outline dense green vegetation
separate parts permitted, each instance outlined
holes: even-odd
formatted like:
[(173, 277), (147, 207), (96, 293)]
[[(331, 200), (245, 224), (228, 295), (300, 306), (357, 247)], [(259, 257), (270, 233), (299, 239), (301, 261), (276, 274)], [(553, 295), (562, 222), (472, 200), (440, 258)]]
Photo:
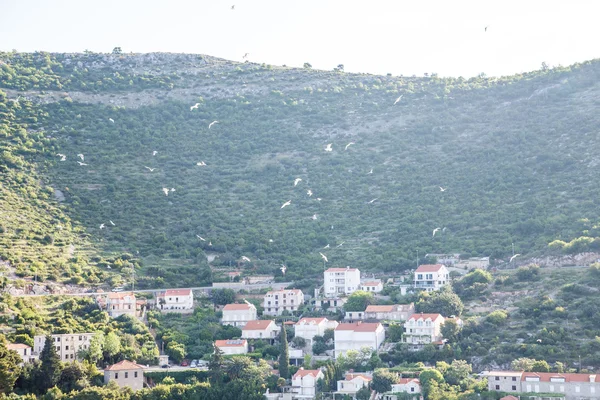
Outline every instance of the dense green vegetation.
[[(455, 251), (472, 255), (507, 256), (512, 242), (519, 253), (584, 250), (596, 247), (598, 212), (594, 168), (598, 146), (594, 133), (599, 122), (594, 109), (600, 64), (593, 62), (500, 78), (387, 77), (232, 63), (201, 56), (164, 55), (1, 53), (0, 88), (26, 91), (17, 103), (18, 91), (0, 97), (4, 114), (3, 190), (5, 214), (26, 208), (37, 225), (18, 229), (16, 216), (2, 221), (3, 258), (20, 267), (23, 274), (46, 269), (45, 278), (60, 279), (77, 275), (90, 284), (103, 280), (90, 266), (92, 259), (64, 256), (66, 243), (91, 237), (94, 248), (81, 246), (98, 257), (127, 252), (139, 257), (141, 286), (206, 284), (213, 280), (204, 253), (218, 254), (215, 265), (239, 265), (251, 271), (280, 275), (279, 263), (288, 265), (287, 278), (296, 279), (323, 268), (319, 252), (328, 242), (332, 248), (326, 250), (330, 265), (355, 265), (363, 269), (394, 270), (411, 267), (418, 248), (423, 253)], [(24, 241), (58, 254), (15, 257), (13, 250), (24, 251)], [(49, 187), (60, 188), (66, 199), (59, 205), (53, 200)], [(77, 154), (85, 155), (85, 165), (79, 165)], [(446, 227), (431, 238), (433, 227)], [(60, 275), (52, 265), (66, 265)], [(324, 151), (325, 144), (332, 143), (333, 152)], [(399, 93), (404, 96), (398, 104), (392, 105)], [(238, 262), (243, 254), (253, 261)], [(175, 189), (166, 196), (161, 189)], [(67, 155), (62, 163), (57, 153)], [(303, 178), (295, 188), (294, 178)]]

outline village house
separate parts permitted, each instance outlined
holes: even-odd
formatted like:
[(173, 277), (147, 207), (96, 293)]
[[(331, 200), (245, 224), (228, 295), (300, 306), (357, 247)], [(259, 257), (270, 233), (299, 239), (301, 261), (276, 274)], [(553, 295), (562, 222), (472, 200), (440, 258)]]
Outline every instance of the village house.
[(352, 323), (342, 323), (337, 326), (334, 331), (334, 354), (336, 358), (350, 350), (360, 350), (366, 346), (376, 351), (385, 339), (385, 332), (383, 326), (379, 323), (368, 323), (359, 321)]
[(356, 268), (345, 267), (347, 268), (329, 268), (324, 273), (324, 295), (327, 297), (337, 297), (345, 295), (349, 295), (360, 289), (360, 271)]
[(177, 312), (193, 311), (193, 293), (191, 289), (170, 289), (157, 295), (157, 308), (162, 311), (179, 311)]
[(347, 297), (332, 297), (330, 298), (316, 298), (314, 303), (315, 309), (320, 310), (324, 310), (333, 312), (338, 311), (343, 309), (343, 305), (347, 302)]
[(441, 314), (414, 314), (404, 323), (405, 332), (403, 337), (403, 341), (409, 344), (412, 350), (417, 350), (430, 343), (437, 344), (442, 344), (441, 327), (445, 320)]
[(107, 295), (106, 307), (107, 305), (107, 311), (110, 316), (115, 318), (125, 314), (126, 315), (136, 316), (136, 310), (137, 306), (136, 299), (135, 295), (131, 292), (112, 292)]
[(237, 327), (241, 327), (245, 326), (248, 321), (257, 320), (257, 309), (252, 303), (246, 302), (242, 304), (229, 304), (225, 305), (222, 311), (223, 316), (221, 321), (222, 325), (232, 325)]
[(349, 396), (354, 397), (359, 390), (364, 387), (368, 388), (371, 381), (372, 381), (372, 377), (370, 374), (360, 373), (347, 373), (344, 380), (337, 380), (337, 394)]
[(244, 354), (248, 353), (248, 344), (247, 340), (243, 339), (239, 339), (235, 340), (216, 340), (214, 344), (219, 349), (226, 355)]
[(391, 385), (392, 386), (390, 392), (385, 393), (382, 397), (382, 400), (397, 400), (398, 396), (394, 393), (402, 393), (413, 394), (415, 399), (421, 398), (421, 386), (418, 378), (400, 378), (397, 382)]
[(129, 387), (135, 391), (143, 388), (144, 380), (144, 367), (142, 366), (127, 360), (123, 360), (104, 369), (104, 383), (107, 384), (111, 381), (115, 381), (120, 387)]
[(320, 318), (301, 318), (298, 322), (294, 324), (295, 337), (300, 337), (306, 340), (308, 348), (312, 347), (313, 341), (314, 336), (323, 336), (327, 329), (334, 329), (340, 324), (336, 321), (331, 321), (326, 318), (322, 317)]
[(414, 303), (403, 305), (369, 305), (364, 312), (346, 312), (345, 316), (345, 320), (351, 321), (364, 320), (393, 321), (399, 322), (402, 321), (406, 321), (414, 312)]
[(256, 320), (250, 321), (242, 328), (242, 338), (247, 339), (259, 339), (272, 340), (278, 337), (281, 328), (276, 325), (274, 321), (270, 320)]
[(458, 263), (460, 262), (460, 254), (458, 253), (440, 254), (431, 253), (433, 254), (426, 254), (425, 257), (430, 259), (435, 257), (436, 263), (443, 264), (447, 266), (453, 266)]
[(371, 280), (363, 282), (360, 285), (360, 290), (374, 293), (378, 293), (382, 291), (383, 289), (383, 283), (379, 280)]
[(566, 373), (507, 371), (492, 371), (487, 374), (488, 382), (488, 389), (491, 391), (500, 391), (510, 393), (550, 393), (564, 395), (564, 400), (596, 399), (600, 399), (600, 380), (596, 374)]
[(302, 291), (298, 289), (283, 289), (285, 290), (270, 291), (265, 294), (263, 305), (264, 310), (263, 315), (281, 316), (284, 311), (291, 313), (298, 310), (304, 303), (304, 295)]
[[(51, 335), (52, 340), (61, 361), (73, 361), (78, 359), (78, 355), (80, 351), (88, 349), (94, 333), (76, 333), (74, 334), (55, 334)], [(34, 353), (37, 357), (41, 353), (44, 347), (46, 339), (46, 336), (42, 335), (36, 335), (34, 338)]]
[(444, 286), (449, 283), (449, 273), (447, 269), (444, 265), (440, 264), (429, 265), (425, 264), (426, 265), (421, 265), (415, 270), (414, 277), (414, 288), (429, 291), (439, 290)]
[(474, 269), (487, 269), (490, 263), (489, 261), (489, 257), (475, 257), (462, 260), (454, 265), (458, 268), (461, 268), (469, 270)]
[(22, 360), (22, 364), (32, 362), (39, 357), (34, 356), (31, 347), (25, 344), (17, 343), (7, 343), (6, 348), (10, 350), (17, 352)]
[(318, 380), (324, 378), (324, 373), (320, 370), (306, 370), (302, 367), (292, 376), (292, 390), (295, 399), (314, 399), (316, 395), (316, 386)]

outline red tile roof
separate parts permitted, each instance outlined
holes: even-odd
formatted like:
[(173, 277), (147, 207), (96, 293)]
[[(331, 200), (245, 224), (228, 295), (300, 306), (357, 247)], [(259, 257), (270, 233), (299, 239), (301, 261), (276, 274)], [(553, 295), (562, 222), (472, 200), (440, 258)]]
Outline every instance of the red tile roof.
[(293, 292), (295, 294), (299, 294), (303, 292), (299, 289), (280, 289), (282, 290), (269, 291), (265, 294), (281, 294)]
[(10, 350), (25, 349), (31, 349), (31, 347), (25, 344), (17, 343), (9, 343), (5, 346)]
[(134, 301), (135, 299), (135, 295), (131, 292), (112, 292), (108, 293), (108, 299), (114, 299), (121, 300), (125, 298), (126, 297), (132, 297)]
[(165, 296), (188, 296), (192, 294), (192, 290), (190, 289), (170, 289), (165, 291)]
[(370, 305), (366, 308), (365, 312), (390, 312), (394, 311), (394, 305)]
[(302, 325), (315, 324), (319, 324), (322, 322), (328, 320), (325, 318), (303, 318), (299, 320), (295, 325)]
[(362, 286), (377, 286), (383, 283), (380, 281), (369, 281), (367, 282), (361, 283)]
[(419, 379), (415, 378), (399, 378), (397, 384), (406, 384), (410, 382), (414, 382), (418, 384), (420, 384), (420, 383)]
[(244, 339), (240, 339), (238, 340), (216, 340), (215, 342), (215, 346), (220, 347), (244, 347), (247, 345), (247, 341)]
[(420, 313), (416, 313), (412, 315), (411, 315), (408, 320), (414, 319), (415, 320), (424, 319), (422, 320), (430, 319), (433, 321), (434, 321), (439, 318), (442, 318), (443, 320), (443, 316), (440, 314), (430, 314)]
[(242, 303), (244, 304), (228, 304), (224, 306), (223, 311), (242, 311), (248, 310), (252, 308), (252, 305), (251, 305), (247, 303)]
[(508, 396), (505, 396), (499, 399), (502, 400), (520, 400), (516, 397), (511, 395), (506, 395)]
[(252, 321), (248, 321), (246, 325), (242, 328), (242, 331), (255, 330), (263, 330), (267, 329), (270, 325), (275, 323), (271, 320), (254, 320)]
[(131, 370), (139, 369), (143, 369), (146, 368), (142, 366), (127, 360), (123, 360), (104, 369), (110, 371)]
[[(596, 374), (590, 374), (568, 373), (554, 373), (532, 372), (523, 372), (520, 380), (525, 381), (527, 377), (538, 377), (540, 381), (545, 382), (550, 382), (552, 378), (564, 378), (566, 382), (590, 382), (590, 376), (596, 377)], [(598, 381), (600, 382), (600, 378)]]
[(345, 331), (366, 332), (374, 332), (382, 325), (379, 323), (365, 323), (360, 321), (353, 323), (340, 323), (335, 330), (338, 331), (347, 330)]
[(338, 272), (351, 271), (355, 271), (358, 269), (354, 268), (330, 268), (325, 271), (327, 272)]
[(316, 378), (320, 371), (321, 370), (306, 370), (302, 368), (300, 368), (294, 375), (292, 379), (302, 378), (303, 377), (309, 375), (311, 375)]
[(372, 379), (372, 377), (368, 375), (364, 374), (356, 373), (347, 373), (345, 377), (345, 380), (349, 381), (354, 379), (356, 378), (360, 378), (367, 381), (371, 381)]
[(415, 272), (438, 272), (443, 265), (441, 264), (423, 264), (425, 265), (420, 265), (416, 270)]

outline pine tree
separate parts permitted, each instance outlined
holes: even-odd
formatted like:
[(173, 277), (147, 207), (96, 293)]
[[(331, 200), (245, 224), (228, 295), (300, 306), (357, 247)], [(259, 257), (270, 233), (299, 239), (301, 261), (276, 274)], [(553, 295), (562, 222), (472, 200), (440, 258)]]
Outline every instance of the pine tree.
[(20, 373), (21, 368), (19, 366), (21, 359), (17, 352), (7, 349), (4, 339), (0, 335), (0, 393), (11, 393), (13, 389), (16, 380)]
[(40, 365), (36, 375), (37, 377), (36, 382), (39, 389), (43, 393), (57, 384), (60, 378), (62, 370), (62, 366), (60, 358), (56, 350), (52, 337), (48, 334), (45, 339), (44, 347), (40, 354)]
[(222, 380), (222, 369), (224, 365), (224, 360), (223, 356), (224, 352), (218, 347), (214, 345), (214, 352), (211, 356), (209, 361), (209, 365), (208, 367), (211, 380), (212, 384), (220, 384)]
[(279, 368), (279, 372), (281, 377), (286, 379), (290, 379), (289, 372), (289, 353), (287, 337), (285, 326), (282, 326), (280, 334), (280, 345)]

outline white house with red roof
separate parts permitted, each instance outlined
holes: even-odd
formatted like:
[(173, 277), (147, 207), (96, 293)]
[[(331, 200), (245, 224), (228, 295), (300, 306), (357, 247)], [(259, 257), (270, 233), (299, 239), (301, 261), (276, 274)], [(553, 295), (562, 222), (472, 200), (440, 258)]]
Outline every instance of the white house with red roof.
[(129, 387), (135, 390), (143, 389), (144, 379), (144, 371), (145, 367), (127, 360), (123, 360), (104, 369), (104, 383), (107, 384), (111, 381), (115, 381), (120, 387)]
[(324, 295), (327, 297), (337, 297), (343, 295), (349, 295), (360, 289), (360, 271), (356, 268), (350, 268), (349, 266), (345, 268), (329, 268), (324, 273)]
[(246, 302), (241, 304), (229, 304), (225, 305), (222, 311), (223, 316), (221, 321), (222, 325), (232, 325), (238, 327), (242, 327), (246, 325), (248, 321), (255, 320), (257, 319), (257, 309), (252, 303)]
[(331, 321), (326, 318), (323, 317), (319, 318), (301, 318), (298, 322), (294, 324), (295, 334), (296, 337), (301, 337), (306, 340), (307, 346), (311, 347), (313, 343), (313, 338), (316, 336), (323, 336), (327, 329), (334, 329), (340, 324), (336, 321)]
[(381, 280), (374, 279), (376, 280), (370, 279), (372, 280), (367, 280), (362, 282), (360, 285), (360, 290), (369, 292), (374, 293), (378, 293), (382, 291), (383, 289), (383, 284)]
[(397, 305), (369, 305), (364, 312), (346, 312), (345, 319), (350, 321), (363, 320), (395, 321), (406, 321), (414, 312), (414, 303)]
[(228, 340), (216, 340), (214, 345), (222, 351), (226, 355), (244, 354), (248, 353), (248, 344), (247, 340), (243, 339), (232, 339)]
[(284, 289), (282, 290), (270, 291), (266, 293), (264, 297), (263, 308), (264, 309), (263, 314), (266, 315), (279, 316), (285, 311), (291, 313), (298, 310), (304, 303), (304, 293), (299, 289)]
[(403, 338), (403, 342), (410, 344), (412, 349), (420, 349), (423, 345), (431, 343), (436, 344), (442, 344), (442, 340), (441, 327), (446, 319), (440, 314), (430, 314), (418, 313), (413, 315), (404, 323), (405, 332)]
[(346, 395), (354, 397), (359, 390), (364, 387), (368, 387), (372, 379), (372, 375), (363, 373), (347, 373), (344, 380), (337, 380), (337, 394)]
[(275, 322), (271, 320), (255, 320), (253, 321), (248, 321), (242, 329), (242, 338), (247, 339), (263, 339), (268, 340), (277, 338), (279, 334), (281, 328), (275, 324)]
[(487, 374), (488, 384), (488, 390), (493, 391), (500, 391), (510, 393), (551, 393), (563, 395), (565, 400), (593, 399), (600, 399), (600, 375), (592, 374), (570, 373), (536, 372), (510, 371), (491, 371)]
[(360, 350), (366, 346), (376, 351), (385, 339), (385, 332), (383, 326), (379, 323), (368, 323), (359, 321), (352, 323), (341, 323), (335, 328), (334, 335), (334, 353), (335, 357), (344, 354), (349, 350)]
[(292, 391), (294, 399), (314, 399), (316, 395), (316, 386), (318, 379), (324, 379), (324, 373), (320, 370), (306, 370), (302, 367), (292, 376)]
[(183, 311), (192, 311), (194, 307), (193, 302), (193, 291), (190, 289), (169, 289), (157, 295), (158, 302), (157, 305), (159, 310), (170, 311), (168, 310)]
[(112, 292), (107, 294), (107, 298), (106, 305), (108, 314), (112, 317), (117, 317), (124, 314), (127, 315), (136, 316), (136, 309), (137, 307), (136, 298), (133, 292)]
[(414, 277), (414, 288), (430, 291), (438, 290), (449, 283), (449, 270), (442, 264), (425, 264), (420, 266), (415, 270)]
[(38, 358), (38, 356), (33, 356), (33, 352), (31, 347), (25, 344), (19, 343), (7, 343), (6, 345), (7, 349), (17, 352), (21, 358), (23, 363), (27, 363), (32, 362)]
[(400, 392), (412, 394), (421, 394), (421, 387), (419, 379), (415, 378), (399, 378), (395, 384), (392, 384), (391, 393), (398, 393)]

